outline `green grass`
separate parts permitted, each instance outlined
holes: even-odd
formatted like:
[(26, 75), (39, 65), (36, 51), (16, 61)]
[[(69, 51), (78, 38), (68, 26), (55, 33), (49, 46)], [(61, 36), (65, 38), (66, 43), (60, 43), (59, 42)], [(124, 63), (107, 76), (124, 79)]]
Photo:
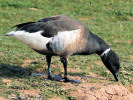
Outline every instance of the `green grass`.
[[(69, 96), (69, 90), (65, 90), (61, 88), (62, 83), (57, 83), (53, 81), (48, 80), (39, 76), (37, 77), (32, 77), (29, 75), (31, 71), (35, 71), (39, 69), (46, 71), (47, 69), (47, 65), (45, 60), (45, 56), (39, 54), (35, 52), (28, 47), (17, 40), (8, 38), (3, 35), (15, 29), (11, 29), (11, 27), (17, 24), (30, 21), (36, 21), (45, 17), (57, 15), (64, 15), (69, 16), (84, 23), (92, 32), (96, 34), (108, 43), (113, 50), (119, 55), (121, 64), (120, 75), (120, 83), (124, 85), (129, 84), (133, 84), (133, 25), (133, 6), (132, 0), (100, 0), (102, 1), (94, 0), (36, 0), (16, 0), (18, 1), (10, 0), (0, 0), (0, 39), (1, 37), (0, 46), (0, 95), (10, 98), (9, 95), (14, 94), (19, 97), (21, 93), (18, 91), (24, 89), (28, 90), (33, 89), (39, 90), (39, 95), (41, 95), (45, 98), (49, 98), (53, 96), (58, 96), (64, 99), (75, 100), (75, 97)], [(100, 76), (105, 77), (108, 81), (112, 81), (114, 79), (110, 73), (109, 74), (103, 64), (97, 64), (96, 60), (97, 61), (101, 61), (99, 57), (95, 55), (90, 56), (73, 56), (69, 58), (69, 63), (68, 67), (76, 69), (81, 70), (81, 72), (75, 74), (82, 76), (89, 75), (89, 71), (90, 72), (97, 74)], [(52, 65), (54, 65), (53, 71), (60, 74), (62, 65), (60, 62), (58, 57), (54, 57), (52, 60)], [(3, 77), (11, 80), (11, 84), (9, 85), (6, 83), (2, 82)], [(29, 63), (26, 67), (22, 67), (25, 60), (33, 60), (33, 62)], [(89, 82), (99, 82), (100, 80), (92, 78)], [(25, 98), (37, 98), (34, 96), (30, 96), (30, 95)], [(73, 72), (69, 72), (69, 75), (73, 76)], [(85, 70), (88, 68), (89, 70)]]

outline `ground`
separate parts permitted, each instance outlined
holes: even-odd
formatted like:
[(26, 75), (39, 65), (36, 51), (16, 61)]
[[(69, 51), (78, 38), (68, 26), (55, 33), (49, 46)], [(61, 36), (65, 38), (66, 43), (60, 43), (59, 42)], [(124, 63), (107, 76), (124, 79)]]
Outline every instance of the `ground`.
[[(78, 100), (132, 100), (133, 96), (133, 85), (129, 85), (125, 86), (122, 85), (118, 82), (113, 82), (107, 81), (104, 77), (100, 77), (96, 74), (90, 72), (89, 75), (83, 76), (74, 75), (74, 76), (69, 75), (69, 77), (73, 79), (80, 80), (81, 82), (80, 84), (74, 83), (67, 83), (60, 81), (62, 82), (57, 82), (55, 83), (62, 84), (61, 88), (65, 90), (69, 90), (68, 95), (69, 93), (69, 95), (68, 99), (71, 100), (75, 99)], [(39, 94), (40, 90), (32, 89), (18, 89), (16, 90), (20, 92), (19, 97), (18, 97), (14, 94), (8, 95), (8, 97), (14, 99), (18, 99), (20, 98), (26, 100), (26, 96), (32, 96), (37, 97), (32, 100), (38, 100), (39, 97), (41, 99), (39, 100), (43, 100), (42, 96)], [(39, 71), (34, 71), (36, 72), (32, 72), (31, 76), (36, 76), (45, 77), (43, 78), (47, 79), (47, 74)], [(10, 86), (11, 84), (11, 80), (3, 77), (2, 82), (7, 84), (7, 86)], [(68, 68), (68, 71), (71, 71), (75, 73), (80, 72), (80, 70), (77, 70), (72, 68)], [(49, 100), (62, 100), (62, 98), (57, 96), (52, 98), (49, 98)], [(0, 100), (9, 100), (3, 97), (0, 97)], [(25, 65), (24, 63), (23, 67)], [(29, 62), (31, 61), (26, 61)]]

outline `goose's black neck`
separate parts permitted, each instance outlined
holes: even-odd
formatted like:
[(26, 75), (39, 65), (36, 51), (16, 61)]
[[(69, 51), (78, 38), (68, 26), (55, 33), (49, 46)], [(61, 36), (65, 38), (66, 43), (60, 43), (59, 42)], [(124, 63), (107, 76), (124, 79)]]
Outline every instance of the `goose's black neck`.
[(102, 39), (96, 35), (90, 32), (89, 38), (88, 39), (88, 43), (91, 48), (90, 52), (91, 51), (93, 53), (95, 53), (99, 55), (100, 56), (103, 52), (109, 48), (109, 44), (108, 46), (107, 43)]

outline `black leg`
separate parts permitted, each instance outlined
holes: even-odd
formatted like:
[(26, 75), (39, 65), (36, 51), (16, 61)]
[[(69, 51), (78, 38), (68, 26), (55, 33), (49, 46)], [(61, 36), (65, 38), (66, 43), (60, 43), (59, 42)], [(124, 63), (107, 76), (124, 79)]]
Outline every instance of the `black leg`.
[(48, 66), (48, 77), (49, 79), (52, 74), (51, 71), (51, 57), (53, 56), (47, 56), (46, 54), (46, 58)]
[(67, 72), (67, 58), (66, 57), (62, 57), (60, 58), (62, 63), (63, 63), (64, 69), (64, 76), (65, 82), (71, 82), (80, 83), (80, 81), (78, 80), (74, 80), (67, 77), (68, 73)]
[(64, 69), (64, 78), (67, 78), (67, 73), (68, 75), (67, 70), (67, 58), (63, 57), (60, 58), (62, 63), (63, 63)]
[(51, 57), (53, 56), (50, 56), (46, 55), (46, 58), (48, 66), (48, 79), (58, 81), (62, 80), (62, 77), (59, 75), (53, 75), (51, 71)]

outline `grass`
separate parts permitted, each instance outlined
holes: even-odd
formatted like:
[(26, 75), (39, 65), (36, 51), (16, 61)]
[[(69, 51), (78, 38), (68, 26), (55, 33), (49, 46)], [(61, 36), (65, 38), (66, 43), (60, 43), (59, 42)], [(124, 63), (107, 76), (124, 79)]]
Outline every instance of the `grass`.
[[(129, 84), (133, 84), (133, 27), (133, 13), (132, 0), (104, 0), (100, 1), (94, 0), (54, 0), (56, 1), (48, 0), (18, 0), (14, 2), (14, 0), (0, 0), (0, 39), (1, 37), (0, 46), (0, 95), (10, 98), (9, 94), (10, 95), (14, 94), (18, 97), (21, 95), (19, 90), (28, 90), (33, 89), (39, 91), (39, 95), (43, 98), (50, 98), (54, 96), (58, 96), (64, 99), (75, 100), (75, 97), (69, 96), (69, 90), (65, 90), (61, 87), (62, 83), (57, 83), (53, 81), (50, 81), (44, 78), (39, 76), (35, 77), (31, 77), (29, 74), (33, 71), (39, 70), (44, 71), (42, 70), (47, 70), (47, 65), (45, 60), (45, 56), (39, 54), (35, 52), (28, 47), (18, 41), (14, 39), (7, 38), (3, 35), (15, 29), (11, 29), (11, 27), (17, 24), (30, 21), (36, 21), (45, 17), (57, 15), (64, 15), (69, 16), (84, 23), (92, 32), (96, 34), (103, 39), (109, 44), (111, 48), (117, 52), (120, 58), (121, 65), (120, 74), (120, 83), (124, 85)], [(96, 62), (101, 60), (96, 54), (89, 56), (73, 56), (69, 58), (69, 67), (76, 69), (81, 70), (81, 72), (76, 74), (82, 76), (87, 75), (91, 72), (99, 75), (106, 78), (108, 80), (113, 80), (113, 78), (101, 62), (101, 65)], [(59, 60), (57, 56), (52, 59), (52, 65), (54, 66), (52, 70), (57, 73), (60, 73), (62, 65)], [(22, 67), (22, 66), (26, 60), (34, 60), (26, 65), (28, 66)], [(97, 79), (90, 79), (90, 83), (100, 81)], [(26, 98), (40, 98), (31, 95), (27, 95)], [(9, 84), (1, 80), (8, 79), (10, 80)], [(73, 72), (69, 72), (70, 75), (73, 75)], [(90, 70), (85, 70), (88, 68)]]

